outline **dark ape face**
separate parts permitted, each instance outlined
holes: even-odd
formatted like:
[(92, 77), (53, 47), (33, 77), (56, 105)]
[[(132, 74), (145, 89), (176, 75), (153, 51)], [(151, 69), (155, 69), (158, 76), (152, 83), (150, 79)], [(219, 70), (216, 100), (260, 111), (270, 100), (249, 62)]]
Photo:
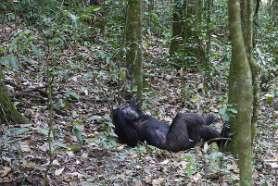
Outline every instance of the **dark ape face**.
[(125, 121), (131, 123), (129, 122), (134, 122), (140, 119), (141, 115), (143, 114), (136, 106), (130, 105), (124, 105), (124, 106), (117, 108), (112, 111), (112, 118), (113, 122), (116, 122), (120, 120), (122, 121), (125, 120)]
[(127, 105), (129, 106), (124, 106), (124, 107), (120, 109), (123, 113), (125, 116), (127, 120), (131, 121), (135, 121), (139, 119), (141, 114), (141, 112), (135, 107), (131, 105)]
[(140, 116), (142, 112), (134, 106), (132, 105), (125, 105), (123, 106), (113, 110), (112, 113), (112, 119), (114, 126), (115, 126), (114, 131), (117, 135), (120, 142), (128, 144), (129, 146), (133, 146), (137, 145), (137, 144), (140, 139), (138, 128), (136, 125), (138, 120), (140, 119)]

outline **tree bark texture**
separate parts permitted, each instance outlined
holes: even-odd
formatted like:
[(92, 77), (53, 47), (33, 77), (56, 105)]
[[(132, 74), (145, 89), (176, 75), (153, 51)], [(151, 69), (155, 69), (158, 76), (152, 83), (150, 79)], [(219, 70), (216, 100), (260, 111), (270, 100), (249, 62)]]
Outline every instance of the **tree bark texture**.
[(253, 0), (240, 0), (241, 14), (241, 22), (244, 40), (247, 57), (251, 67), (252, 75), (253, 96), (253, 105), (252, 120), (251, 124), (252, 134), (252, 142), (253, 142), (256, 135), (256, 124), (258, 116), (259, 98), (259, 80), (260, 68), (258, 64), (255, 61), (252, 54), (253, 44), (253, 16), (254, 12), (253, 7)]
[(240, 185), (244, 186), (252, 185), (252, 159), (251, 136), (251, 121), (253, 109), (253, 101), (252, 78), (251, 69), (246, 52), (245, 47), (243, 35), (241, 26), (240, 9), (240, 4), (239, 0), (228, 0), (229, 24), (229, 28), (231, 37), (232, 51), (232, 61), (230, 66), (229, 89), (229, 94), (228, 103), (232, 106), (237, 110), (237, 114), (230, 118), (231, 127), (232, 131), (232, 136), (231, 149), (234, 154), (238, 155), (239, 159), (238, 163), (240, 171)]
[(24, 123), (26, 122), (26, 118), (25, 118), (18, 112), (8, 96), (5, 88), (3, 84), (3, 76), (1, 72), (0, 73), (0, 124), (5, 123)]
[(199, 62), (203, 63), (206, 57), (205, 54), (205, 50), (202, 41), (203, 38), (201, 36), (203, 22), (205, 21), (203, 16), (203, 7), (204, 9), (203, 1), (199, 0), (176, 0), (173, 12), (172, 36), (172, 40), (171, 40), (169, 53), (172, 57), (175, 53), (178, 54), (185, 55), (190, 57), (190, 62)]
[(131, 84), (132, 90), (136, 90), (136, 95), (139, 100), (142, 96), (143, 84), (142, 59), (142, 28), (141, 5), (142, 7), (141, 2), (140, 0), (128, 0), (126, 33), (126, 49), (127, 51), (126, 58), (128, 73), (128, 77), (131, 81), (132, 83)]
[(174, 55), (177, 51), (179, 47), (180, 44), (182, 44), (183, 32), (183, 28), (185, 24), (184, 20), (185, 22), (184, 12), (186, 8), (186, 5), (184, 1), (179, 0), (175, 0), (174, 4), (173, 13), (172, 33), (172, 39), (170, 45), (169, 53), (170, 55)]

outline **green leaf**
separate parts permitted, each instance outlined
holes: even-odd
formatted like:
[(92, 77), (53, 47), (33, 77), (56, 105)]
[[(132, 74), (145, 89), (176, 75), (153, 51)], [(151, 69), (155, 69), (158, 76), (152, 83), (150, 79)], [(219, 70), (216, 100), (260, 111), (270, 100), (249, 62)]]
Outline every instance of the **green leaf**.
[(9, 68), (13, 70), (18, 70), (18, 62), (15, 56), (13, 55), (10, 55), (6, 56), (0, 57), (0, 65), (3, 65), (7, 68)]
[(91, 10), (95, 12), (99, 11), (100, 9), (101, 11), (101, 7), (99, 6), (95, 6), (97, 7), (93, 7)]
[(48, 134), (49, 129), (47, 128), (40, 128), (40, 127), (36, 129), (38, 133), (42, 134), (43, 135), (47, 136)]
[(184, 157), (184, 158), (187, 163), (187, 165), (185, 169), (185, 173), (187, 176), (191, 176), (198, 171), (198, 165), (194, 156), (190, 154), (189, 154)]
[(266, 101), (269, 105), (272, 104), (273, 100), (273, 97), (275, 97), (271, 94), (266, 94), (265, 97)]
[(232, 108), (229, 109), (230, 113), (237, 114), (238, 112), (236, 109)]
[(124, 68), (120, 68), (119, 80), (120, 79), (122, 81), (126, 80), (126, 69)]
[(81, 150), (81, 146), (78, 144), (73, 144), (69, 146), (68, 145), (68, 149), (71, 151), (75, 152), (79, 152)]
[(60, 110), (64, 109), (66, 105), (63, 99), (59, 99), (56, 101), (55, 102), (53, 105), (54, 109), (59, 110)]
[(222, 158), (223, 158), (224, 154), (223, 156), (223, 153), (219, 152), (213, 152), (208, 155), (208, 159), (215, 160)]
[(69, 12), (68, 15), (68, 16), (70, 19), (75, 28), (77, 28), (78, 23), (78, 19), (80, 19), (75, 15)]
[(80, 99), (79, 95), (72, 91), (67, 91), (65, 94), (66, 98), (70, 100), (79, 100)]
[(278, 88), (274, 90), (274, 97), (278, 97)]
[(79, 144), (83, 145), (85, 143), (85, 139), (83, 133), (83, 129), (82, 127), (78, 125), (74, 125), (72, 131), (72, 132), (75, 136), (76, 137)]
[(13, 136), (16, 136), (21, 135), (31, 130), (27, 128), (11, 128), (6, 130), (6, 134)]
[(223, 107), (219, 109), (219, 113), (221, 117), (222, 117), (224, 121), (229, 121), (229, 116), (227, 112), (227, 106), (226, 105), (224, 106)]

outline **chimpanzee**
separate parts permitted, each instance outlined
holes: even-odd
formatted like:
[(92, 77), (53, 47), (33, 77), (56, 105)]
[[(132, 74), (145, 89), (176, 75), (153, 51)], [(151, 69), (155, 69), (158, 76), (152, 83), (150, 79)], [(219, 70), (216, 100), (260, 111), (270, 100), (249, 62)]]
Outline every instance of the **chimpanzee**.
[(195, 113), (178, 113), (173, 120), (171, 125), (160, 121), (142, 112), (139, 108), (135, 103), (130, 103), (120, 107), (112, 111), (112, 121), (115, 126), (114, 130), (117, 135), (120, 142), (126, 144), (130, 146), (136, 146), (140, 142), (146, 141), (149, 144), (158, 147), (158, 148), (176, 152), (177, 151), (185, 150), (191, 148), (195, 145), (202, 140), (209, 141), (215, 138), (219, 138), (221, 135), (218, 131), (208, 126), (209, 125), (217, 120), (216, 116), (212, 114), (202, 115)]

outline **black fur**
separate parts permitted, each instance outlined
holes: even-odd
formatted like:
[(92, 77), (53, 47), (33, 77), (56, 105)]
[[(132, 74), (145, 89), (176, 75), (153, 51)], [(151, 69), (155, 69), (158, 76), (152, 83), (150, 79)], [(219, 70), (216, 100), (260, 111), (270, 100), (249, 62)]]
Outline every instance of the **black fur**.
[(194, 113), (178, 113), (174, 119), (171, 125), (169, 125), (143, 113), (136, 104), (127, 104), (112, 111), (112, 119), (115, 126), (114, 130), (117, 135), (120, 142), (126, 144), (130, 146), (136, 146), (140, 142), (146, 141), (149, 144), (157, 147), (161, 149), (165, 149), (171, 151), (178, 151), (185, 150), (191, 148), (195, 145), (202, 140), (204, 141), (208, 141), (214, 138), (220, 138), (220, 133), (216, 130), (207, 126), (216, 121), (217, 121), (217, 116), (216, 118), (214, 114), (202, 115)]

